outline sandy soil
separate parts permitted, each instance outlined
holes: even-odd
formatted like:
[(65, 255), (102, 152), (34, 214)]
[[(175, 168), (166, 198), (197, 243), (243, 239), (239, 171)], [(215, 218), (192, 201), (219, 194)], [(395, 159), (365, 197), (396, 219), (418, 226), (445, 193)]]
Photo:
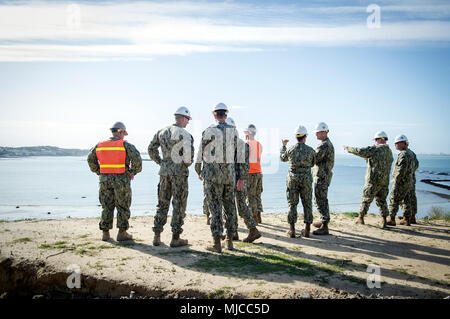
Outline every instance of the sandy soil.
[[(366, 219), (366, 225), (355, 225), (352, 217), (342, 214), (333, 214), (329, 236), (312, 236), (308, 238), (287, 238), (286, 233), (288, 228), (286, 214), (263, 214), (263, 222), (258, 227), (263, 236), (252, 244), (235, 242), (235, 251), (224, 250), (223, 255), (207, 252), (204, 248), (211, 243), (211, 235), (204, 216), (193, 215), (187, 216), (182, 237), (189, 240), (189, 247), (169, 248), (171, 233), (167, 225), (162, 235), (163, 245), (158, 247), (152, 246), (153, 232), (153, 217), (135, 217), (130, 220), (130, 232), (136, 238), (134, 242), (101, 241), (101, 233), (98, 229), (98, 219), (35, 220), (0, 223), (0, 294), (7, 292), (2, 296), (45, 294), (49, 296), (99, 296), (112, 297), (129, 296), (132, 290), (137, 297), (168, 298), (188, 297), (205, 298), (351, 298), (371, 297), (442, 298), (450, 295), (450, 223), (440, 222), (429, 223), (424, 221), (410, 227), (398, 226), (384, 230), (379, 227), (379, 216), (369, 215)], [(67, 289), (67, 266), (77, 264), (81, 271), (81, 288)], [(371, 274), (366, 271), (369, 265), (380, 266), (381, 288), (368, 288), (367, 279)], [(248, 235), (244, 223), (239, 220), (239, 234), (241, 239)], [(113, 229), (111, 233), (115, 239), (117, 229)], [(298, 222), (296, 227), (301, 228), (304, 223)]]

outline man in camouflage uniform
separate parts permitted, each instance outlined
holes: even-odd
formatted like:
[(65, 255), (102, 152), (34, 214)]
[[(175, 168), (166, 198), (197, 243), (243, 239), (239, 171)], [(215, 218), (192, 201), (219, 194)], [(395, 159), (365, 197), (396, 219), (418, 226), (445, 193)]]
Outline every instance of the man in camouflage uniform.
[(300, 125), (295, 132), (298, 143), (288, 149), (285, 147), (289, 140), (282, 140), (283, 145), (280, 152), (280, 157), (281, 161), (290, 163), (287, 179), (287, 188), (286, 192), (289, 207), (288, 220), (290, 227), (288, 234), (289, 238), (295, 238), (295, 224), (297, 221), (297, 206), (299, 202), (299, 195), (303, 205), (305, 229), (300, 233), (305, 237), (310, 237), (310, 226), (313, 221), (312, 206), (312, 184), (313, 180), (311, 172), (311, 167), (313, 167), (315, 162), (315, 153), (314, 149), (305, 144), (307, 135), (307, 131), (305, 127)]
[[(126, 153), (125, 160), (125, 173), (101, 173), (101, 165), (104, 165), (98, 160), (97, 152), (103, 152), (109, 150), (101, 150), (98, 146), (100, 143), (90, 150), (87, 161), (91, 171), (99, 175), (99, 200), (102, 206), (102, 212), (99, 227), (103, 232), (102, 240), (106, 241), (110, 239), (110, 235), (109, 231), (113, 226), (114, 208), (117, 208), (117, 227), (119, 230), (117, 237), (117, 241), (132, 240), (132, 235), (127, 233), (127, 229), (129, 228), (130, 208), (132, 197), (130, 182), (142, 169), (142, 160), (139, 151), (129, 142), (123, 140), (123, 147)], [(110, 141), (121, 141), (127, 134), (125, 125), (121, 122), (116, 122), (111, 129), (113, 136), (107, 141), (101, 143), (106, 144)]]
[[(249, 145), (239, 138), (238, 139), (238, 154), (244, 150), (245, 152), (245, 161), (239, 161), (234, 165), (242, 167), (240, 169), (236, 169), (236, 180), (244, 180), (244, 186), (242, 190), (236, 190), (235, 201), (236, 199), (237, 209), (240, 217), (244, 219), (244, 223), (249, 230), (249, 236), (242, 240), (245, 242), (252, 242), (262, 236), (256, 227), (257, 224), (254, 219), (246, 202), (247, 196), (247, 187), (249, 166)], [(232, 118), (228, 117), (226, 120), (226, 123), (236, 129), (236, 124)], [(238, 228), (238, 220), (236, 217), (236, 226), (235, 224), (236, 231), (233, 240), (239, 240), (237, 228)]]
[(330, 220), (328, 197), (327, 199), (328, 189), (333, 175), (332, 170), (334, 166), (334, 147), (327, 135), (329, 131), (328, 126), (322, 122), (317, 125), (315, 130), (317, 139), (322, 141), (316, 149), (316, 161), (314, 169), (314, 192), (316, 205), (321, 215), (321, 222), (314, 223), (315, 227), (320, 228), (312, 232), (315, 235), (329, 235), (328, 224)]
[[(148, 153), (151, 159), (160, 166), (160, 181), (158, 185), (158, 204), (153, 226), (154, 236), (153, 245), (158, 247), (161, 243), (160, 235), (166, 222), (171, 198), (173, 207), (171, 224), (172, 234), (171, 247), (187, 246), (188, 241), (179, 237), (183, 231), (182, 226), (184, 222), (188, 193), (188, 179), (189, 171), (188, 167), (192, 164), (194, 155), (193, 136), (184, 129), (191, 118), (189, 110), (185, 107), (181, 107), (174, 113), (176, 123), (160, 130), (156, 133), (149, 145), (148, 149)], [(161, 159), (158, 148), (161, 148), (163, 158)]]
[[(220, 102), (215, 108), (213, 112), (215, 118), (218, 123), (207, 128), (203, 133), (195, 169), (200, 178), (205, 180), (205, 187), (208, 206), (211, 216), (211, 223), (210, 227), (214, 242), (213, 246), (207, 247), (207, 250), (221, 253), (222, 250), (220, 241), (223, 233), (222, 208), (225, 216), (225, 228), (227, 229), (226, 244), (228, 249), (233, 249), (233, 244), (232, 240), (236, 230), (236, 217), (237, 219), (235, 200), (235, 187), (241, 191), (244, 185), (244, 180), (235, 181), (236, 176), (235, 169), (241, 169), (240, 165), (235, 167), (237, 160), (237, 145), (238, 133), (236, 129), (225, 123), (228, 111), (227, 106)], [(240, 172), (239, 176), (243, 176)]]
[(357, 224), (364, 224), (364, 216), (366, 215), (370, 205), (374, 198), (376, 199), (376, 203), (380, 209), (382, 217), (382, 227), (386, 228), (386, 218), (389, 214), (386, 200), (389, 190), (389, 177), (393, 160), (392, 152), (386, 142), (388, 138), (385, 132), (380, 131), (375, 134), (374, 140), (376, 145), (363, 148), (357, 148), (346, 146), (344, 146), (344, 149), (353, 154), (365, 158), (368, 163), (366, 174), (365, 183), (359, 212), (359, 216), (356, 221)]
[(408, 147), (408, 140), (405, 135), (400, 135), (395, 138), (395, 147), (400, 152), (396, 161), (392, 178), (393, 184), (391, 191), (389, 203), (389, 209), (390, 219), (387, 223), (388, 225), (395, 226), (395, 217), (401, 203), (402, 204), (403, 214), (403, 218), (400, 224), (410, 226), (410, 222), (413, 215), (413, 196), (415, 180), (414, 175), (418, 166), (418, 162), (415, 154)]
[(263, 208), (262, 204), (261, 195), (263, 191), (263, 178), (261, 166), (261, 159), (262, 147), (261, 143), (255, 139), (256, 132), (256, 128), (254, 124), (249, 124), (247, 129), (244, 132), (246, 136), (247, 143), (250, 148), (250, 160), (248, 176), (247, 183), (247, 195), (248, 205), (255, 221), (258, 223), (262, 223), (261, 215)]

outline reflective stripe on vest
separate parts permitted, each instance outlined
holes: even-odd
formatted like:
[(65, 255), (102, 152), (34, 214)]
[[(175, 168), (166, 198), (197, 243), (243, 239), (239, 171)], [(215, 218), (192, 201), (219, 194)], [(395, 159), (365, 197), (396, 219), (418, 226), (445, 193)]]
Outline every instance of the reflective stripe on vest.
[(254, 140), (248, 140), (247, 143), (249, 146), (250, 153), (249, 158), (250, 166), (249, 170), (249, 174), (257, 173), (261, 173), (262, 172), (261, 165), (260, 160), (261, 162), (261, 151), (260, 144), (258, 141)]
[(113, 141), (105, 141), (98, 144), (96, 149), (96, 153), (100, 166), (100, 174), (123, 174), (126, 170), (125, 166), (126, 152), (124, 146), (124, 140), (117, 140)]

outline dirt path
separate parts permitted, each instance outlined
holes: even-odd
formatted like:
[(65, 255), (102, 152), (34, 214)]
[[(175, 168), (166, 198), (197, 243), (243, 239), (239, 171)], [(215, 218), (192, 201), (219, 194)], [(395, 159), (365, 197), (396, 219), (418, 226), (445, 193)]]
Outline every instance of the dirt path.
[[(287, 238), (286, 214), (263, 214), (263, 223), (257, 226), (264, 236), (251, 245), (235, 241), (235, 250), (231, 252), (225, 250), (222, 255), (206, 252), (205, 248), (211, 241), (210, 231), (203, 216), (187, 216), (182, 237), (189, 240), (189, 247), (170, 248), (170, 225), (162, 234), (163, 245), (158, 247), (151, 246), (153, 217), (132, 217), (130, 231), (136, 240), (132, 243), (102, 242), (97, 219), (38, 220), (0, 223), (0, 293), (32, 295), (46, 293), (63, 296), (78, 295), (118, 297), (130, 295), (131, 289), (139, 296), (160, 298), (185, 297), (218, 298), (334, 298), (385, 297), (440, 298), (450, 295), (450, 224), (442, 222), (428, 223), (421, 221), (412, 227), (398, 226), (383, 230), (378, 226), (379, 216), (369, 215), (366, 219), (366, 225), (355, 225), (351, 216), (343, 214), (333, 214), (330, 226), (331, 236), (313, 236), (309, 238)], [(81, 289), (67, 289), (68, 265), (76, 265), (80, 270)], [(381, 288), (368, 289), (367, 282), (369, 265), (380, 268)], [(241, 219), (239, 233), (241, 240), (248, 233)], [(111, 231), (115, 238), (117, 230)]]

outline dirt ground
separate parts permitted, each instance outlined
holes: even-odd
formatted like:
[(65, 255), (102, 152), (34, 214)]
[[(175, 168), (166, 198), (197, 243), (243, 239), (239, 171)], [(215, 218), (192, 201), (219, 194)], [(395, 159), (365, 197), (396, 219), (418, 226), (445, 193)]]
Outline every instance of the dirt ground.
[[(288, 227), (286, 214), (262, 214), (263, 221), (258, 227), (263, 236), (252, 244), (236, 242), (234, 251), (224, 250), (221, 255), (206, 251), (205, 247), (213, 241), (204, 216), (190, 215), (186, 217), (182, 238), (189, 239), (189, 247), (170, 248), (170, 217), (162, 235), (163, 245), (156, 247), (152, 246), (153, 232), (153, 217), (132, 217), (129, 232), (135, 237), (133, 242), (115, 242), (117, 228), (111, 231), (114, 240), (102, 242), (97, 219), (33, 220), (0, 223), (0, 295), (4, 297), (20, 295), (62, 298), (82, 296), (115, 298), (131, 295), (140, 298), (390, 298), (444, 298), (450, 295), (450, 224), (442, 221), (427, 222), (420, 220), (417, 225), (380, 228), (378, 215), (367, 215), (366, 225), (356, 225), (351, 214), (332, 214), (329, 236), (313, 236), (309, 238), (287, 238)], [(79, 267), (81, 288), (67, 288), (67, 279), (70, 274), (72, 282), (76, 284), (76, 275), (73, 270)], [(244, 239), (248, 232), (241, 218), (239, 224), (239, 237)], [(381, 288), (373, 287), (378, 267)], [(303, 227), (303, 222), (297, 222), (297, 228)], [(72, 264), (72, 273), (66, 269)]]

